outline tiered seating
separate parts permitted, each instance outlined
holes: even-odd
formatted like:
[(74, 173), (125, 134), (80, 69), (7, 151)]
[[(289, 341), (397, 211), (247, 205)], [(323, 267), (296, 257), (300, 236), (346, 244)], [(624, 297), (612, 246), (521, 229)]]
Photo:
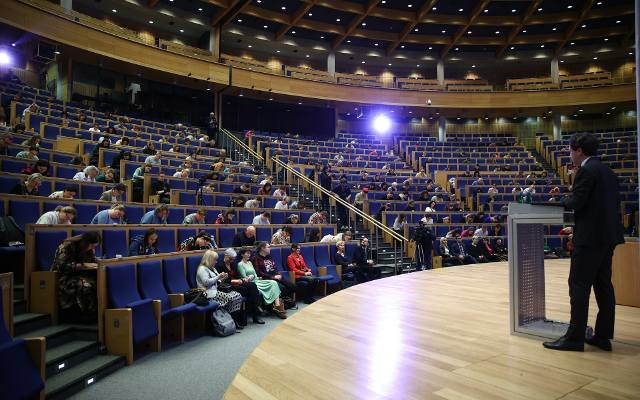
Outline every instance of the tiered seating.
[(309, 68), (304, 68), (288, 66), (285, 66), (285, 75), (290, 77), (308, 80), (320, 81), (323, 82), (336, 83), (336, 77), (331, 75), (326, 71), (317, 70)]
[(282, 74), (282, 70), (277, 70), (260, 61), (242, 57), (238, 57), (225, 54), (221, 55), (221, 61), (227, 64), (232, 66), (259, 72), (274, 74)]
[(370, 76), (359, 74), (336, 73), (337, 82), (341, 84), (355, 85), (359, 86), (376, 87), (383, 87), (383, 82), (376, 76)]
[(451, 79), (445, 79), (444, 83), (448, 91), (492, 91), (493, 87), (489, 85), (487, 80), (481, 79), (465, 79), (461, 80)]
[(536, 78), (528, 78), (508, 79), (506, 83), (507, 90), (516, 91), (537, 90), (560, 89), (560, 83), (554, 83), (551, 77), (538, 77)]
[(438, 80), (432, 79), (406, 78), (397, 78), (396, 80), (398, 87), (402, 89), (421, 90), (435, 90), (433, 91), (441, 90), (445, 90), (445, 86), (440, 84)]
[(614, 83), (613, 78), (612, 80), (611, 72), (607, 71), (600, 71), (591, 73), (576, 75), (570, 75), (560, 76), (560, 81), (562, 89), (569, 88), (573, 88), (597, 86), (610, 85)]

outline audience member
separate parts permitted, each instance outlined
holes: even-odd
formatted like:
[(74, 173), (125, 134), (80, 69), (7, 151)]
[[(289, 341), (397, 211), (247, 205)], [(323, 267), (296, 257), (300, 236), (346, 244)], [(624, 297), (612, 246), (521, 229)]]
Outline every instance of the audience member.
[(38, 154), (40, 149), (36, 146), (31, 146), (24, 150), (17, 153), (15, 157), (19, 159), (24, 159), (34, 161), (38, 161), (39, 159)]
[(143, 215), (141, 219), (140, 224), (167, 224), (167, 220), (169, 213), (169, 206), (166, 204), (160, 204), (153, 210), (149, 211)]
[(58, 247), (55, 253), (51, 270), (58, 273), (58, 288), (57, 293), (61, 320), (65, 322), (89, 322), (94, 323), (97, 319), (97, 302), (96, 279), (97, 261), (94, 250), (101, 241), (100, 235), (93, 230), (65, 240)]
[(158, 203), (170, 204), (171, 187), (165, 178), (164, 173), (160, 172), (157, 179), (153, 179), (151, 184), (152, 188), (152, 193), (158, 196)]
[(215, 219), (215, 224), (233, 224), (233, 220), (235, 217), (235, 211), (231, 210), (227, 210), (224, 214), (218, 214), (218, 216), (216, 220)]
[(183, 220), (182, 224), (188, 225), (201, 224), (205, 224), (205, 222), (207, 211), (205, 208), (199, 208), (195, 213), (187, 214)]
[(0, 134), (0, 155), (6, 156), (10, 153), (8, 151), (9, 145), (13, 144), (12, 143), (12, 137), (11, 133), (7, 132), (5, 132)]
[(217, 247), (215, 240), (212, 235), (205, 231), (201, 231), (195, 236), (193, 236), (186, 239), (178, 245), (178, 251), (204, 250), (213, 249)]
[(471, 242), (466, 250), (467, 254), (475, 260), (475, 263), (486, 263), (490, 260), (486, 257), (484, 248), (480, 242), (481, 238), (477, 236), (474, 236)]
[(321, 240), (322, 236), (319, 228), (313, 228), (309, 230), (308, 230), (306, 235), (305, 242), (318, 242)]
[(274, 245), (286, 245), (290, 244), (291, 236), (292, 232), (292, 228), (288, 226), (285, 226), (277, 231), (272, 235), (271, 244)]
[(28, 176), (26, 181), (20, 183), (13, 187), (9, 194), (37, 196), (39, 195), (39, 188), (41, 184), (43, 179), (42, 175), (38, 173), (35, 173)]
[[(332, 190), (339, 198), (346, 202), (350, 202), (351, 193), (351, 189), (347, 183), (347, 179), (344, 176), (340, 178), (340, 184)], [(346, 206), (339, 202), (336, 202), (336, 206), (338, 221), (338, 225), (341, 229), (350, 225)]]
[(225, 278), (220, 280), (218, 289), (226, 292), (231, 291), (239, 293), (242, 297), (246, 299), (246, 305), (253, 320), (253, 323), (260, 324), (266, 323), (260, 317), (263, 313), (260, 307), (262, 301), (262, 297), (258, 289), (255, 281), (251, 281), (247, 278), (241, 278), (238, 276), (236, 263), (237, 253), (233, 248), (229, 248), (224, 251), (222, 261), (218, 261), (217, 270), (228, 274)]
[(448, 243), (447, 237), (441, 237), (440, 240), (440, 247), (439, 251), (442, 258), (442, 265), (447, 267), (449, 266), (462, 265), (463, 261), (458, 257), (454, 255), (451, 248)]
[(262, 280), (273, 280), (277, 282), (282, 296), (291, 298), (295, 292), (296, 286), (288, 280), (278, 271), (274, 261), (270, 253), (270, 245), (265, 242), (259, 242), (256, 246), (256, 252), (253, 261), (254, 266), (259, 278)]
[(461, 237), (457, 237), (455, 242), (452, 244), (451, 249), (452, 256), (456, 257), (464, 264), (476, 264), (477, 260), (472, 256), (468, 255), (466, 250)]
[(70, 200), (74, 199), (76, 194), (77, 194), (77, 188), (73, 186), (65, 186), (62, 191), (57, 191), (53, 192), (48, 196), (49, 198), (62, 199), (66, 199)]
[(381, 275), (380, 269), (376, 267), (373, 259), (372, 258), (371, 251), (369, 247), (369, 241), (367, 237), (360, 239), (360, 245), (354, 250), (353, 261), (357, 265), (356, 276), (359, 283), (366, 282), (375, 279), (379, 279)]
[(336, 252), (334, 255), (334, 260), (337, 266), (341, 266), (341, 273), (342, 277), (346, 277), (344, 276), (350, 274), (356, 275), (356, 271), (357, 265), (347, 258), (345, 252), (345, 241), (338, 241), (336, 244)]
[(266, 211), (259, 214), (257, 215), (253, 218), (252, 225), (267, 225), (271, 224), (270, 219), (271, 221), (271, 213)]
[(124, 201), (123, 195), (126, 191), (126, 186), (121, 183), (117, 183), (110, 189), (102, 193), (101, 197), (100, 197), (99, 201), (105, 201), (113, 203), (119, 203)]
[(268, 182), (264, 183), (262, 187), (258, 190), (257, 195), (260, 196), (269, 196), (271, 195), (272, 185), (271, 183), (267, 181)]
[(284, 210), (288, 209), (290, 198), (287, 196), (286, 196), (276, 203), (274, 208), (277, 210)]
[(309, 221), (308, 219), (308, 224), (327, 224), (328, 222), (328, 212), (323, 210), (319, 210), (310, 216)]
[(73, 219), (76, 217), (76, 209), (70, 206), (65, 206), (59, 205), (52, 211), (46, 212), (41, 216), (40, 216), (36, 222), (36, 224), (54, 225), (61, 224), (71, 224)]
[(228, 272), (223, 272), (219, 273), (216, 269), (216, 265), (218, 261), (218, 253), (213, 250), (207, 250), (203, 256), (200, 265), (197, 270), (197, 274), (196, 279), (198, 288), (205, 289), (208, 301), (215, 301), (223, 309), (230, 313), (235, 322), (237, 329), (243, 329), (246, 324), (246, 319), (242, 314), (243, 299), (240, 293), (233, 291), (225, 292), (219, 289), (219, 282), (228, 278)]
[(254, 246), (256, 239), (256, 228), (253, 226), (249, 226), (243, 231), (237, 233), (234, 237), (232, 246), (238, 248), (243, 247)]
[(435, 235), (432, 232), (427, 223), (421, 221), (421, 222), (414, 234), (413, 238), (416, 244), (416, 251), (415, 249), (417, 270), (428, 269), (432, 269), (432, 254), (433, 244), (436, 239)]
[(353, 235), (352, 235), (351, 231), (347, 231), (339, 233), (335, 235), (330, 234), (324, 235), (320, 241), (322, 243), (336, 243), (339, 241), (347, 241), (352, 240)]
[(142, 235), (138, 235), (134, 237), (131, 241), (129, 248), (129, 256), (147, 255), (158, 254), (159, 250), (157, 247), (158, 235), (155, 228), (150, 228)]
[(107, 168), (99, 173), (96, 177), (96, 182), (112, 183), (116, 183), (116, 171), (111, 168)]
[(286, 319), (286, 312), (283, 301), (280, 298), (281, 290), (277, 281), (269, 279), (260, 279), (253, 264), (250, 260), (251, 256), (251, 250), (247, 248), (240, 249), (240, 255), (241, 259), (238, 263), (237, 270), (240, 278), (249, 282), (255, 282), (256, 285), (266, 305), (271, 305), (272, 312), (282, 319)]
[(79, 172), (74, 175), (73, 180), (75, 180), (85, 182), (96, 182), (96, 176), (97, 176), (99, 172), (98, 168), (92, 165), (90, 165), (86, 167), (85, 166), (84, 170)]
[(115, 225), (118, 224), (125, 224), (124, 218), (125, 214), (125, 207), (119, 204), (115, 204), (109, 209), (100, 211), (92, 218), (91, 224)]
[(314, 302), (314, 295), (319, 281), (318, 277), (314, 276), (312, 270), (307, 266), (301, 253), (300, 245), (295, 243), (290, 246), (292, 251), (287, 260), (287, 268), (294, 273), (296, 282), (304, 282), (306, 287), (305, 294), (302, 301), (306, 304), (310, 304)]
[(31, 166), (24, 168), (21, 172), (21, 174), (30, 175), (34, 173), (39, 173), (45, 177), (49, 177), (49, 172), (50, 166), (49, 161), (44, 159), (39, 159)]

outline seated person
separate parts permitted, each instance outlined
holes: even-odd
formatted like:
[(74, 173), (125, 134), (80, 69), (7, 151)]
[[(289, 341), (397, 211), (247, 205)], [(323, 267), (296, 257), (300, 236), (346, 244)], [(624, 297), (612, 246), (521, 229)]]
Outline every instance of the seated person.
[(149, 211), (143, 215), (141, 219), (140, 224), (167, 224), (167, 220), (169, 213), (169, 206), (166, 204), (160, 204), (153, 210)]
[(306, 304), (310, 304), (315, 301), (314, 296), (319, 281), (318, 277), (314, 276), (310, 268), (307, 266), (301, 253), (300, 245), (295, 243), (290, 246), (292, 251), (287, 260), (287, 268), (294, 273), (296, 282), (301, 281), (306, 283), (305, 295), (303, 297), (303, 302)]
[(126, 186), (122, 183), (117, 183), (109, 190), (103, 192), (99, 200), (100, 201), (105, 201), (115, 203), (119, 203), (123, 201), (122, 195), (126, 192)]
[(205, 208), (200, 208), (194, 213), (189, 214), (185, 216), (182, 223), (187, 225), (200, 224), (204, 224), (205, 222), (207, 212)]
[(110, 225), (119, 224), (125, 224), (124, 218), (125, 214), (125, 206), (118, 204), (114, 204), (110, 209), (99, 211), (94, 217), (91, 222), (91, 224), (106, 224)]
[(291, 236), (292, 232), (292, 228), (288, 226), (285, 226), (274, 233), (272, 237), (271, 244), (274, 245), (286, 245), (290, 244)]
[(262, 213), (255, 216), (252, 222), (252, 225), (270, 225), (271, 213), (266, 211)]
[(347, 258), (345, 254), (345, 241), (338, 241), (336, 244), (336, 252), (334, 256), (334, 260), (337, 266), (341, 266), (342, 270), (341, 273), (343, 277), (348, 274), (352, 274), (354, 278), (357, 265)]
[(76, 187), (72, 186), (65, 186), (62, 191), (57, 191), (53, 192), (48, 196), (49, 198), (64, 199), (70, 200), (74, 199), (76, 194), (77, 194), (77, 190)]
[(39, 195), (39, 188), (41, 185), (43, 178), (42, 174), (35, 173), (28, 176), (26, 181), (20, 183), (13, 187), (9, 194), (37, 196)]
[(313, 228), (309, 230), (308, 230), (306, 235), (305, 242), (320, 242), (321, 238), (322, 238), (320, 230), (317, 228)]
[(287, 218), (285, 222), (285, 224), (292, 225), (298, 224), (299, 222), (299, 216), (296, 214), (290, 214)]
[(235, 217), (235, 211), (231, 210), (227, 210), (224, 214), (219, 214), (216, 220), (215, 219), (215, 224), (233, 224), (233, 220)]
[(232, 246), (237, 248), (244, 247), (254, 246), (256, 239), (256, 230), (254, 226), (248, 226), (245, 230), (236, 234), (234, 238)]
[(67, 322), (79, 322), (88, 323), (97, 321), (97, 302), (96, 279), (97, 261), (94, 250), (101, 240), (100, 235), (94, 231), (90, 231), (67, 239), (60, 244), (55, 253), (51, 270), (58, 272), (58, 297), (61, 314), (61, 320)]
[(240, 249), (240, 255), (241, 259), (238, 263), (237, 269), (238, 277), (247, 282), (255, 282), (256, 285), (263, 299), (264, 303), (272, 308), (272, 312), (282, 319), (286, 319), (286, 311), (283, 302), (280, 297), (281, 293), (278, 281), (269, 279), (259, 279), (258, 274), (254, 268), (253, 264), (250, 259), (251, 257), (251, 250), (247, 248)]
[(250, 185), (247, 183), (243, 183), (243, 184), (233, 189), (232, 193), (237, 194), (251, 194)]
[(375, 263), (371, 257), (371, 252), (369, 246), (369, 241), (367, 237), (360, 239), (360, 245), (354, 250), (353, 261), (357, 267), (356, 274), (357, 280), (361, 283), (380, 278), (382, 276), (379, 268), (374, 267)]
[(445, 267), (458, 265), (462, 265), (463, 261), (457, 257), (453, 255), (453, 253), (448, 243), (447, 237), (440, 237), (440, 246), (439, 251), (442, 258), (442, 266)]
[(481, 238), (475, 235), (466, 250), (467, 254), (475, 259), (479, 263), (486, 263), (490, 261), (486, 256), (484, 247), (481, 243)]
[(161, 203), (168, 204), (170, 203), (171, 188), (168, 182), (167, 182), (163, 173), (160, 173), (157, 179), (152, 179), (152, 192), (159, 197), (158, 201)]
[(339, 233), (335, 235), (328, 234), (322, 237), (323, 238), (319, 241), (322, 243), (336, 243), (339, 241), (347, 241), (352, 240), (353, 235), (352, 235), (351, 231), (347, 231)]
[(31, 146), (24, 150), (17, 153), (15, 157), (20, 159), (24, 159), (34, 161), (38, 161), (39, 159), (38, 155), (39, 151), (39, 147), (35, 146)]
[(178, 246), (178, 251), (204, 250), (213, 249), (217, 247), (215, 240), (210, 234), (205, 231), (201, 231), (195, 236), (193, 236), (186, 239)]
[(224, 291), (231, 291), (238, 292), (242, 297), (246, 299), (246, 307), (249, 311), (254, 323), (259, 324), (266, 323), (259, 317), (265, 314), (260, 306), (262, 303), (262, 298), (255, 282), (251, 281), (247, 278), (239, 278), (237, 271), (237, 261), (236, 263), (237, 253), (232, 247), (225, 250), (223, 258), (219, 260), (216, 268), (218, 271), (227, 273), (227, 277), (220, 281), (221, 285), (218, 289)]
[(224, 292), (219, 289), (219, 282), (228, 278), (228, 274), (224, 272), (219, 273), (216, 269), (216, 265), (219, 257), (217, 252), (213, 250), (207, 250), (204, 254), (199, 267), (198, 266), (196, 279), (198, 288), (203, 288), (206, 292), (207, 299), (218, 303), (220, 307), (230, 313), (235, 322), (237, 329), (243, 329), (246, 324), (246, 319), (243, 315), (243, 299), (239, 292), (232, 291)]
[(253, 260), (254, 266), (259, 278), (263, 280), (274, 280), (278, 283), (282, 296), (292, 297), (296, 290), (296, 285), (288, 280), (278, 271), (274, 261), (270, 253), (270, 245), (265, 242), (259, 242), (256, 247), (256, 253)]
[(461, 238), (457, 237), (455, 242), (451, 246), (452, 255), (462, 261), (462, 264), (475, 264), (479, 262), (476, 259), (468, 254)]
[(71, 224), (73, 219), (76, 217), (76, 211), (74, 207), (68, 206), (62, 206), (60, 205), (55, 208), (55, 210), (44, 213), (36, 222), (36, 224), (54, 225), (63, 224)]
[(96, 182), (112, 183), (116, 183), (116, 174), (115, 170), (111, 168), (107, 168), (107, 169), (99, 173), (96, 177)]
[(158, 254), (159, 252), (157, 247), (158, 235), (154, 227), (146, 231), (144, 235), (138, 235), (134, 237), (131, 241), (129, 248), (129, 256), (147, 255)]
[(49, 172), (50, 166), (49, 161), (44, 159), (38, 159), (33, 165), (26, 168), (21, 171), (21, 174), (30, 175), (34, 173), (38, 173), (44, 176), (49, 176)]
[(98, 168), (92, 165), (90, 165), (86, 167), (85, 166), (84, 170), (79, 172), (74, 175), (73, 180), (75, 180), (85, 182), (96, 182), (96, 176), (97, 176), (99, 172)]
[(310, 216), (309, 221), (308, 219), (308, 224), (327, 224), (328, 218), (328, 212), (323, 210), (319, 210)]

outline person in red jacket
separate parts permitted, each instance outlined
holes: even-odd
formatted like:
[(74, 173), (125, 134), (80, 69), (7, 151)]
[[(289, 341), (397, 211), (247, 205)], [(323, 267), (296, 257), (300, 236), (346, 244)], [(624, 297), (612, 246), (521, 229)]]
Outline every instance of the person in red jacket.
[(287, 268), (294, 273), (296, 281), (302, 281), (306, 283), (305, 297), (303, 300), (305, 304), (310, 304), (315, 301), (314, 296), (319, 280), (318, 278), (314, 276), (311, 270), (306, 264), (301, 254), (300, 245), (295, 243), (291, 245), (292, 252), (287, 259)]

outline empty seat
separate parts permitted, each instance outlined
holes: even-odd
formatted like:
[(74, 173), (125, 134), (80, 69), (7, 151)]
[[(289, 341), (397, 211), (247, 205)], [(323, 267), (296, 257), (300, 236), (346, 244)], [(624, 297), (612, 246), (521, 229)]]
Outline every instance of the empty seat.
[(291, 243), (300, 243), (304, 242), (305, 238), (305, 229), (302, 227), (298, 227), (292, 226)]
[(105, 189), (105, 186), (101, 185), (83, 184), (82, 183), (81, 188), (80, 198), (88, 200), (98, 200)]
[(224, 248), (228, 247), (232, 247), (234, 237), (236, 233), (236, 229), (232, 228), (220, 227), (218, 230), (218, 234), (217, 241), (218, 247), (222, 247)]
[(285, 270), (287, 269), (286, 264), (286, 263), (287, 262), (283, 263), (282, 256), (282, 249), (280, 248), (270, 248), (270, 253), (275, 264), (277, 270)]
[(252, 210), (240, 210), (239, 213), (239, 219), (238, 223), (241, 224), (251, 224), (256, 213)]
[(124, 256), (128, 255), (128, 244), (126, 234), (126, 230), (122, 229), (104, 229), (102, 234), (104, 254), (105, 258), (114, 258), (118, 255)]
[(265, 241), (269, 243), (271, 243), (272, 232), (272, 228), (268, 226), (257, 226), (256, 229), (256, 241)]
[(142, 206), (136, 206), (128, 205), (125, 210), (126, 214), (126, 218), (129, 223), (133, 223), (137, 224), (142, 218), (145, 212), (144, 207)]
[(53, 262), (55, 253), (58, 247), (67, 237), (67, 233), (64, 231), (35, 231), (36, 255), (36, 267), (40, 270), (46, 271), (50, 270)]
[[(153, 300), (149, 298), (142, 299), (136, 287), (136, 273), (134, 264), (123, 264), (125, 265), (110, 266), (106, 267), (107, 294), (109, 301), (109, 308), (105, 312), (105, 329), (106, 343), (109, 353), (127, 356), (127, 364), (133, 363), (133, 344), (137, 344), (155, 337), (155, 350), (159, 351), (160, 344), (159, 335), (159, 310), (154, 307)], [(122, 343), (123, 340), (118, 341), (120, 335), (110, 334), (112, 330), (124, 333), (124, 339), (129, 343)], [(132, 311), (121, 313), (118, 309), (128, 309)]]
[(72, 223), (79, 224), (90, 224), (93, 218), (97, 212), (97, 208), (95, 204), (91, 204), (75, 203), (73, 205), (77, 212), (76, 218)]
[(167, 223), (172, 224), (181, 224), (183, 221), (185, 216), (184, 211), (184, 209), (180, 208), (171, 208), (167, 219)]
[(175, 251), (176, 247), (175, 234), (175, 229), (156, 229), (156, 233), (158, 234), (158, 239), (157, 244), (158, 250), (162, 253), (167, 253)]
[(191, 237), (195, 236), (197, 233), (196, 229), (188, 228), (178, 228), (177, 231), (177, 244), (181, 243), (188, 238)]
[(162, 278), (162, 262), (159, 260), (154, 260), (150, 261), (145, 261), (138, 263), (137, 269), (138, 277), (138, 285), (140, 293), (142, 297), (161, 301), (161, 317), (168, 318), (178, 317), (187, 312), (195, 310), (195, 304), (191, 303), (173, 306), (165, 287)]
[[(166, 289), (167, 289), (168, 293), (177, 294), (184, 293), (190, 289), (190, 287), (186, 279), (184, 258), (178, 258), (163, 259), (163, 277)], [(204, 312), (213, 311), (220, 306), (215, 302), (212, 301), (208, 304), (203, 306), (197, 305), (195, 308), (197, 312)]]
[(38, 202), (31, 200), (9, 200), (9, 213), (14, 219), (20, 228), (24, 230), (26, 225), (27, 224), (36, 222), (40, 215), (40, 208)]

